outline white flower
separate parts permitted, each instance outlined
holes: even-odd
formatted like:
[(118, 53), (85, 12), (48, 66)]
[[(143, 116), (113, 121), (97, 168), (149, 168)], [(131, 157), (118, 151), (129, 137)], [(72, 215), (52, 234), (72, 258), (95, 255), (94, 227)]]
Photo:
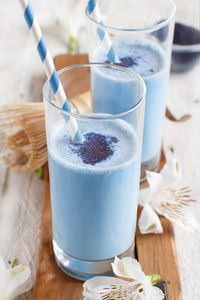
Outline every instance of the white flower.
[(26, 291), (27, 291), (26, 284), (28, 280), (30, 277), (31, 271), (30, 273), (30, 268), (26, 266), (18, 265), (12, 268), (6, 268), (5, 264), (2, 258), (0, 256), (0, 300), (11, 300), (18, 296)]
[(144, 274), (138, 261), (129, 257), (124, 258), (120, 259), (116, 257), (114, 263), (112, 264), (112, 268), (115, 275), (122, 278), (132, 280), (128, 281), (111, 277), (95, 277), (85, 282), (83, 286), (84, 290), (83, 295), (85, 300), (96, 300), (100, 299), (105, 300), (113, 299), (124, 300), (160, 300), (164, 299), (164, 295), (162, 291), (158, 288), (152, 285), (149, 277)]
[(150, 192), (145, 199), (140, 199), (139, 202), (144, 207), (139, 220), (139, 227), (141, 233), (162, 233), (161, 229), (162, 227), (159, 218), (155, 218), (155, 212), (159, 215), (165, 216), (166, 218), (175, 223), (194, 233), (200, 233), (199, 227), (197, 222), (194, 217), (189, 210), (189, 207), (191, 203), (196, 201), (192, 199), (191, 192), (189, 187), (182, 187), (180, 184), (181, 175), (182, 175), (179, 163), (176, 159), (172, 158), (163, 168), (160, 173), (146, 171), (146, 175), (150, 188)]

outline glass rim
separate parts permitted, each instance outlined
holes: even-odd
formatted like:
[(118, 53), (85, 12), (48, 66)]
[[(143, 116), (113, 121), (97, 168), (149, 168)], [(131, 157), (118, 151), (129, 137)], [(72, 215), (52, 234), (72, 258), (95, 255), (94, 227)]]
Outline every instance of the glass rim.
[(169, 2), (171, 5), (172, 10), (168, 18), (166, 19), (165, 19), (158, 24), (156, 24), (151, 26), (140, 28), (120, 28), (107, 25), (101, 23), (97, 21), (92, 17), (89, 15), (88, 10), (88, 6), (86, 7), (85, 12), (86, 17), (95, 24), (102, 29), (106, 31), (110, 31), (127, 32), (138, 32), (153, 31), (157, 30), (169, 24), (172, 19), (174, 18), (176, 11), (176, 6), (174, 1), (173, 0), (169, 0)]
[[(134, 106), (124, 112), (117, 114), (95, 113), (81, 114), (66, 111), (59, 107), (54, 103), (53, 104), (51, 100), (47, 95), (47, 88), (49, 87), (51, 88), (49, 81), (49, 79), (46, 80), (43, 87), (43, 97), (45, 101), (57, 110), (66, 115), (70, 117), (72, 117), (76, 119), (89, 120), (112, 120), (118, 118), (120, 118), (132, 112), (138, 108), (145, 99), (146, 93), (146, 86), (144, 81), (142, 77), (137, 73), (124, 67), (115, 64), (109, 63), (79, 63), (81, 64), (77, 64), (71, 65), (61, 69), (57, 72), (59, 76), (64, 73), (64, 72), (72, 69), (89, 67), (94, 66), (106, 66), (111, 67), (116, 69), (120, 69), (124, 71), (133, 75), (139, 80), (143, 89), (142, 95)], [(70, 106), (71, 108), (71, 104), (69, 102)]]

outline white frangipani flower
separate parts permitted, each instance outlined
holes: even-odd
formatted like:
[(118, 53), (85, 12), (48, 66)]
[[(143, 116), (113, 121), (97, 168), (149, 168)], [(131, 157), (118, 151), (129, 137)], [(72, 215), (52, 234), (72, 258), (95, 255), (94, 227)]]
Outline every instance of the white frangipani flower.
[(191, 192), (188, 186), (182, 187), (180, 179), (182, 174), (179, 163), (175, 158), (171, 158), (161, 171), (160, 173), (146, 171), (146, 175), (150, 188), (150, 192), (145, 199), (140, 199), (139, 202), (144, 207), (139, 220), (139, 227), (141, 233), (162, 233), (161, 229), (162, 227), (159, 218), (155, 218), (155, 212), (159, 215), (165, 216), (166, 218), (175, 223), (194, 233), (200, 233), (200, 229), (198, 224), (194, 217), (188, 209), (191, 203), (196, 201), (192, 199)]
[(28, 290), (26, 284), (31, 275), (30, 268), (26, 266), (18, 265), (14, 267), (6, 268), (5, 264), (2, 258), (0, 256), (0, 300), (11, 300)]
[[(116, 257), (114, 262), (112, 266), (113, 271), (116, 276), (126, 279), (126, 280), (110, 277), (95, 277), (85, 282), (83, 286), (84, 290), (83, 295), (85, 300), (115, 300), (113, 299), (120, 300), (160, 300), (164, 299), (164, 294), (158, 287), (152, 286), (151, 282), (150, 277), (144, 274), (138, 261), (129, 257), (124, 258), (120, 259)], [(132, 281), (126, 281), (127, 279)], [(161, 278), (158, 276), (159, 280)]]

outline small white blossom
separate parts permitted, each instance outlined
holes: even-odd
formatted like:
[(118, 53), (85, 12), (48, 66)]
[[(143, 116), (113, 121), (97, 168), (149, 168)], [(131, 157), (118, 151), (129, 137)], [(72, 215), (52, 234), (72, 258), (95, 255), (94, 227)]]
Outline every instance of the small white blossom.
[(27, 291), (27, 285), (26, 285), (29, 279), (31, 274), (30, 269), (29, 267), (21, 265), (18, 265), (12, 268), (13, 267), (6, 268), (5, 264), (2, 258), (0, 256), (0, 300), (11, 300), (18, 296), (26, 291)]
[(141, 215), (139, 219), (139, 227), (141, 233), (162, 233), (162, 226), (160, 222), (159, 218), (156, 218), (155, 213), (164, 216), (172, 222), (177, 224), (183, 227), (187, 230), (191, 232), (199, 234), (200, 233), (199, 226), (196, 220), (192, 214), (189, 210), (191, 203), (196, 201), (192, 199), (191, 192), (190, 188), (186, 186), (182, 186), (181, 183), (182, 174), (181, 169), (179, 163), (176, 159), (172, 158), (168, 162), (161, 171), (160, 173), (146, 171), (146, 175), (150, 190), (145, 198), (139, 200), (139, 204), (140, 204), (144, 207), (142, 211)]
[[(85, 300), (112, 300), (116, 299), (120, 300), (160, 300), (164, 299), (164, 294), (158, 287), (152, 286), (151, 282), (150, 277), (144, 274), (138, 261), (129, 257), (124, 258), (120, 259), (116, 257), (114, 262), (112, 266), (113, 271), (116, 276), (126, 279), (124, 280), (118, 278), (108, 277), (95, 277), (85, 282), (83, 286), (84, 290), (83, 295)], [(132, 281), (125, 281), (128, 279)]]

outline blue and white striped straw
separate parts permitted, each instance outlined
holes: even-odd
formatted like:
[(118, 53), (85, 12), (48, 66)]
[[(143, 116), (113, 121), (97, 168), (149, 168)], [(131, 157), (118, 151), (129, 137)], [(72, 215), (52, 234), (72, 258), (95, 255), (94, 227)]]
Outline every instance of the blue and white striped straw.
[[(24, 11), (24, 17), (30, 32), (31, 32), (36, 43), (38, 52), (44, 67), (47, 76), (56, 99), (58, 103), (62, 108), (64, 110), (71, 112), (71, 108), (67, 97), (64, 90), (57, 73), (51, 56), (49, 51), (44, 41), (40, 27), (35, 16), (29, 0), (20, 0), (20, 2)], [(63, 114), (66, 121), (73, 141), (77, 142), (81, 142), (82, 138), (78, 130), (78, 126), (76, 121), (73, 117), (69, 117)]]
[[(106, 51), (107, 57), (108, 57), (108, 61), (112, 63), (116, 62), (116, 57), (113, 46), (112, 45), (111, 40), (108, 34), (108, 32), (100, 27), (97, 28), (97, 33), (99, 37), (99, 38), (102, 42)], [(99, 24), (103, 24), (101, 16), (98, 5), (98, 0), (89, 0), (88, 5), (88, 11), (89, 15), (93, 17)]]

